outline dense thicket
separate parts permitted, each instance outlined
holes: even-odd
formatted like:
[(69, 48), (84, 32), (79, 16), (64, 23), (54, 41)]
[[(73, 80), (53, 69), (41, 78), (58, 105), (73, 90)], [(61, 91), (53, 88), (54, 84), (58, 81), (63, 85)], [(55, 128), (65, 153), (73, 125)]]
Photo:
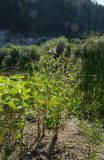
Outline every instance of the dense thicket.
[(78, 109), (79, 110), (81, 111), (81, 114), (84, 113), (84, 116), (88, 118), (100, 118), (100, 120), (104, 121), (104, 82), (104, 36), (100, 37), (96, 37), (96, 36), (86, 40), (83, 44), (78, 47), (79, 56), (81, 57), (81, 63), (82, 65), (80, 75), (80, 84), (81, 102)]
[(34, 70), (32, 69), (36, 67), (35, 63), (36, 64), (39, 61), (40, 57), (39, 52), (38, 54), (38, 50), (36, 46), (27, 46), (23, 47), (19, 46), (7, 45), (6, 47), (2, 48), (0, 48), (0, 69), (3, 70), (16, 70), (14, 71), (19, 70)]
[[(97, 153), (100, 151), (95, 148), (100, 147), (100, 143), (102, 146), (103, 140), (102, 132), (104, 121), (104, 36), (99, 37), (95, 36), (86, 39), (80, 40), (74, 40), (74, 43), (70, 42), (64, 37), (55, 38), (51, 40), (46, 42), (39, 46), (26, 46), (28, 47), (20, 46), (8, 45), (0, 49), (0, 69), (9, 69), (10, 73), (14, 73), (10, 71), (13, 69), (15, 74), (11, 75), (7, 75), (4, 71), (5, 75), (0, 76), (0, 148), (2, 160), (11, 159), (12, 156), (13, 155), (20, 158), (28, 155), (27, 152), (30, 151), (28, 138), (24, 138), (29, 136), (23, 132), (27, 129), (30, 133), (32, 127), (25, 129), (28, 122), (37, 127), (36, 132), (32, 132), (31, 137), (33, 136), (32, 141), (35, 141), (32, 146), (34, 150), (34, 145), (36, 142), (36, 148), (38, 143), (43, 142), (43, 139), (49, 131), (53, 131), (53, 135), (52, 139), (57, 141), (59, 130), (60, 132), (63, 122), (63, 121), (67, 120), (71, 115), (75, 115), (79, 117), (84, 121), (81, 125), (82, 132), (77, 133), (83, 134), (88, 142), (88, 149), (91, 149), (88, 153), (89, 157), (94, 157), (95, 160), (97, 160)], [(32, 63), (34, 67), (32, 74), (28, 74), (27, 70), (32, 71)], [(89, 124), (83, 120), (86, 119), (93, 122)], [(20, 72), (22, 71), (21, 75), (16, 74), (17, 68)], [(26, 73), (22, 73), (25, 69)], [(37, 68), (35, 70), (35, 63)], [(17, 158), (12, 158), (13, 160)], [(40, 151), (40, 148), (37, 149)], [(87, 158), (92, 159), (94, 158)]]
[(79, 33), (83, 33), (84, 31), (95, 30), (103, 30), (104, 26), (104, 6), (99, 5), (95, 2), (93, 2), (90, 0), (39, 0), (0, 0), (0, 27), (4, 28), (8, 28), (12, 30), (13, 31), (18, 31), (28, 33), (28, 32), (36, 34), (41, 34), (58, 33), (70, 34), (75, 33), (73, 34)]
[(72, 108), (72, 112), (75, 112), (74, 111), (78, 114), (83, 117), (90, 118), (92, 119), (97, 118), (101, 120), (104, 115), (104, 100), (103, 102), (104, 96), (104, 75), (104, 36), (99, 37), (95, 36), (94, 36), (87, 39), (71, 42), (70, 42), (64, 37), (55, 38), (51, 40), (46, 42), (39, 46), (26, 46), (28, 47), (20, 46), (8, 45), (0, 49), (0, 67), (3, 71), (7, 70), (12, 71), (38, 71), (43, 74), (43, 73), (47, 73), (59, 78), (63, 73), (64, 79), (66, 76), (69, 80), (69, 86), (73, 84), (73, 79), (78, 76), (77, 81), (74, 82), (75, 86), (76, 84), (77, 91), (76, 93), (76, 89), (74, 89), (75, 91), (74, 98), (77, 103), (75, 109), (72, 105), (76, 103), (72, 100), (71, 104), (70, 109)]

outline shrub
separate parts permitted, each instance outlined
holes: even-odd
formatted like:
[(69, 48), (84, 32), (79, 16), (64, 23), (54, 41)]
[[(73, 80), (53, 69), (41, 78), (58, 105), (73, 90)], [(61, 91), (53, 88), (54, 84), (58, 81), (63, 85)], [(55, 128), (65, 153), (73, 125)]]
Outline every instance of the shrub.
[(0, 68), (4, 70), (6, 69), (13, 70), (18, 69), (16, 70), (20, 69), (22, 70), (27, 69), (31, 69), (32, 67), (31, 68), (31, 63), (35, 64), (35, 61), (39, 61), (40, 57), (38, 50), (36, 46), (29, 46), (25, 47), (17, 46), (9, 45), (5, 47), (0, 49)]
[(65, 57), (70, 57), (71, 53), (71, 48), (69, 43), (67, 43), (65, 47), (64, 52)]
[(81, 103), (79, 108), (84, 116), (84, 117), (92, 119), (97, 118), (99, 118), (101, 121), (104, 120), (102, 117), (104, 117), (104, 96), (103, 98), (104, 92), (104, 54), (104, 41), (96, 38), (97, 39), (92, 39), (86, 40), (85, 44), (83, 46), (82, 44), (81, 53), (82, 65), (80, 83), (81, 99)]
[(10, 46), (8, 47), (7, 47), (1, 50), (3, 55), (3, 59), (1, 67), (3, 68), (10, 69), (15, 69), (16, 67), (16, 65), (20, 56), (20, 52), (21, 48), (20, 46)]
[(97, 160), (97, 155), (99, 152), (101, 147), (101, 143), (103, 139), (103, 136), (100, 129), (101, 123), (100, 125), (99, 121), (96, 120), (96, 121), (91, 124), (90, 124), (86, 121), (82, 121), (81, 125), (80, 126), (81, 131), (84, 136), (86, 139), (88, 146), (87, 144), (88, 153), (87, 157), (88, 159)]
[(58, 56), (58, 53), (61, 55), (64, 50), (65, 46), (68, 42), (68, 39), (62, 36), (63, 37), (55, 38), (50, 40), (45, 42), (45, 43), (41, 45), (41, 50), (42, 54), (45, 53), (46, 54), (47, 53), (52, 56), (56, 56), (54, 57)]
[(18, 65), (20, 69), (32, 69), (32, 63), (36, 64), (34, 63), (37, 61), (39, 61), (40, 57), (38, 50), (36, 46), (28, 46), (26, 47), (22, 47), (21, 52), (20, 58), (18, 62)]
[(56, 51), (56, 53), (55, 58), (59, 57), (64, 51), (65, 47), (68, 42), (68, 41), (65, 37), (61, 37), (59, 38), (58, 38), (56, 42), (57, 42)]

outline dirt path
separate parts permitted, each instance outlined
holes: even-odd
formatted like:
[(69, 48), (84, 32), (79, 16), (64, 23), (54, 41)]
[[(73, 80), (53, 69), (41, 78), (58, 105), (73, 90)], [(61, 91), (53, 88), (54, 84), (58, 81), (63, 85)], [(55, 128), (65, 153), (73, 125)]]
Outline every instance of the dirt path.
[[(58, 139), (53, 139), (53, 131), (51, 130), (46, 130), (45, 135), (41, 140), (42, 141), (37, 141), (37, 130), (36, 121), (27, 121), (26, 124), (24, 131), (24, 136), (23, 140), (25, 144), (27, 144), (28, 147), (25, 155), (24, 152), (20, 159), (20, 157), (16, 157), (15, 155), (11, 155), (8, 159), (9, 160), (90, 160), (88, 157), (88, 146), (87, 142), (85, 138), (81, 133), (79, 127), (80, 122), (77, 118), (73, 117), (70, 119), (64, 120), (59, 130)], [(98, 155), (98, 156), (97, 160), (104, 160), (104, 148), (102, 147)]]
[[(61, 127), (60, 127), (57, 141), (53, 140), (53, 131), (46, 130), (45, 135), (45, 136), (38, 144), (37, 141), (34, 145), (34, 140), (36, 140), (37, 130), (35, 123), (33, 123), (27, 122), (24, 134), (25, 134), (25, 136), (24, 140), (26, 144), (26, 138), (28, 141), (28, 145), (30, 149), (29, 149), (30, 151), (28, 153), (28, 158), (30, 157), (31, 160), (89, 160), (88, 155), (88, 145), (85, 138), (81, 133), (79, 127), (80, 121), (76, 118), (72, 117), (74, 118), (68, 119), (63, 121)], [(98, 156), (97, 160), (104, 160), (104, 148), (103, 148), (98, 155)]]

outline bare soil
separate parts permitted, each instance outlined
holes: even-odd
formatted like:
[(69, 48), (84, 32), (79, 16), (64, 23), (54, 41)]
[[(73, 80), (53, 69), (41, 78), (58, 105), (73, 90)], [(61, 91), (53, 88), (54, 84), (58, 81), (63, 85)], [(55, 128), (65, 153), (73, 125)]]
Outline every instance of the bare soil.
[[(45, 135), (39, 139), (38, 140), (37, 131), (37, 123), (35, 120), (31, 121), (27, 121), (24, 130), (23, 143), (24, 141), (25, 146), (27, 146), (25, 151), (18, 156), (18, 148), (16, 152), (17, 152), (17, 154), (15, 153), (8, 157), (8, 160), (90, 160), (88, 152), (88, 146), (86, 138), (84, 137), (80, 131), (80, 127), (79, 126), (81, 122), (77, 118), (73, 117), (70, 119), (63, 120), (59, 130), (58, 137), (56, 140), (54, 137), (53, 130), (51, 130), (45, 129)], [(97, 160), (104, 160), (104, 150), (103, 146), (101, 146), (101, 150), (100, 148), (97, 156)]]

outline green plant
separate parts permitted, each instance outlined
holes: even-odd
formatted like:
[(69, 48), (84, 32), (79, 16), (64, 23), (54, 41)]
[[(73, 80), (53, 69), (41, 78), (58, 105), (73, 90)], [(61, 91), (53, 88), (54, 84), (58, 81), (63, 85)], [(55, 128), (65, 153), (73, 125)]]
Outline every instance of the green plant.
[(96, 38), (91, 38), (86, 40), (86, 42), (82, 45), (80, 50), (81, 60), (81, 68), (79, 77), (80, 81), (79, 90), (80, 100), (79, 109), (82, 113), (85, 118), (93, 119), (96, 118), (103, 122), (103, 118), (101, 118), (104, 114), (104, 103), (103, 99), (104, 91), (104, 85), (103, 80), (104, 82), (104, 75), (103, 77), (104, 71), (104, 64), (103, 66), (104, 60), (104, 41), (100, 38), (94, 37)]
[[(8, 154), (9, 150), (15, 149), (15, 148), (18, 143), (22, 148), (23, 144), (23, 132), (26, 121), (30, 115), (36, 117), (37, 127), (37, 140), (40, 141), (45, 135), (45, 129), (53, 130), (53, 134), (55, 139), (57, 139), (58, 133), (62, 119), (73, 114), (81, 118), (85, 118), (93, 122), (93, 120), (98, 119), (102, 123), (104, 118), (100, 118), (103, 113), (103, 99), (104, 86), (103, 82), (104, 78), (103, 73), (104, 66), (103, 63), (104, 57), (103, 53), (104, 49), (103, 41), (104, 43), (103, 37), (98, 40), (94, 39), (85, 39), (79, 48), (79, 44), (69, 44), (67, 39), (63, 38), (55, 39), (46, 42), (40, 46), (27, 46), (23, 47), (10, 45), (0, 49), (1, 57), (0, 62), (1, 68), (6, 67), (10, 69), (13, 65), (15, 70), (22, 71), (26, 70), (31, 71), (32, 69), (32, 74), (20, 74), (11, 75), (5, 76), (0, 76), (0, 145), (4, 151), (5, 155)], [(99, 127), (99, 123), (92, 123), (91, 126), (86, 122), (84, 122), (81, 127), (83, 133), (87, 139), (89, 146), (89, 157), (96, 158), (96, 146), (100, 139)], [(57, 46), (61, 41), (64, 48), (62, 53), (59, 57), (55, 58), (56, 50)], [(79, 52), (79, 56), (75, 56), (77, 51)]]
[(88, 145), (88, 159), (91, 160), (97, 160), (97, 155), (101, 146), (102, 141), (103, 137), (102, 132), (101, 134), (100, 127), (101, 125), (99, 121), (97, 119), (96, 121), (91, 124), (90, 125), (87, 121), (83, 121), (80, 126), (81, 131), (86, 138)]
[(18, 76), (18, 75), (16, 76), (8, 77), (8, 78), (1, 76), (3, 77), (0, 77), (0, 116), (0, 143), (2, 146), (2, 150), (6, 151), (5, 152), (4, 156), (6, 156), (9, 149), (10, 150), (12, 149), (10, 148), (15, 148), (15, 147), (19, 142), (20, 146), (23, 144), (22, 140), (24, 125), (25, 127), (25, 112), (27, 107), (28, 109), (30, 102), (28, 98), (30, 97), (29, 94), (30, 91), (26, 88), (27, 84), (26, 80), (24, 83), (22, 80), (24, 77), (25, 76)]
[(69, 57), (70, 59), (71, 53), (71, 46), (68, 42), (65, 46), (64, 53), (65, 57)]
[(3, 70), (8, 70), (6, 69), (11, 70), (32, 70), (37, 68), (36, 66), (36, 62), (38, 62), (40, 58), (40, 53), (39, 55), (38, 48), (35, 46), (27, 46), (23, 47), (19, 46), (9, 45), (5, 47), (0, 49), (0, 68)]

